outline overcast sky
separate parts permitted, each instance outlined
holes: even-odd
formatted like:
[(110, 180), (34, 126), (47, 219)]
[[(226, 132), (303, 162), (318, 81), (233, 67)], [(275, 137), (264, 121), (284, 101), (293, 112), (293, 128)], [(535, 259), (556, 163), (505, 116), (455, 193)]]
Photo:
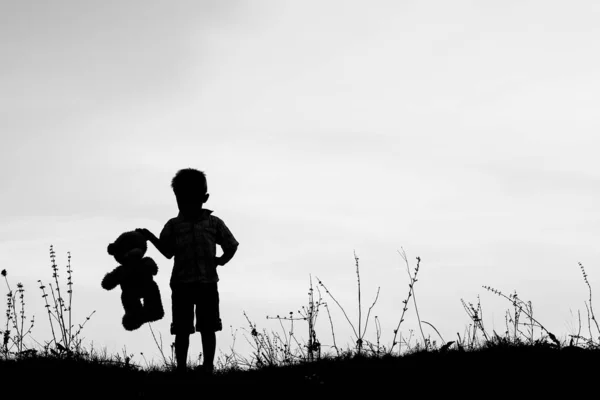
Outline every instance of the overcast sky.
[[(122, 232), (144, 226), (156, 234), (178, 211), (169, 182), (178, 169), (191, 167), (206, 171), (210, 198), (206, 206), (225, 221), (241, 245), (233, 261), (219, 269), (222, 318), (226, 329), (217, 336), (217, 346), (226, 353), (232, 342), (230, 330), (245, 328), (244, 310), (259, 327), (281, 332), (279, 324), (264, 317), (283, 315), (306, 304), (310, 274), (320, 277), (356, 322), (356, 279), (353, 251), (360, 257), (364, 309), (382, 286), (374, 312), (382, 322), (382, 342), (390, 344), (408, 288), (408, 277), (398, 250), (405, 248), (413, 268), (416, 256), (422, 259), (416, 292), (421, 318), (435, 325), (446, 340), (454, 340), (470, 322), (459, 300), (475, 302), (480, 294), (487, 328), (503, 332), (506, 302), (481, 288), (486, 284), (533, 301), (536, 317), (559, 336), (575, 333), (577, 309), (585, 316), (586, 287), (577, 262), (585, 264), (592, 288), (599, 288), (600, 174), (598, 166), (600, 90), (600, 5), (593, 1), (272, 1), (10, 1), (0, 2), (0, 180), (0, 267), (6, 269), (13, 289), (18, 281), (25, 284), (28, 315), (35, 314), (34, 338), (40, 342), (51, 339), (37, 280), (49, 281), (51, 272), (48, 250), (53, 243), (61, 269), (70, 250), (74, 272), (74, 314), (77, 324), (96, 309), (82, 335), (96, 347), (154, 356), (158, 353), (147, 325), (134, 332), (123, 331), (119, 289), (108, 293), (99, 287), (103, 275), (118, 265), (105, 249)], [(147, 254), (159, 263), (158, 281), (167, 315), (154, 326), (169, 347), (170, 291), (168, 284), (173, 260), (166, 260), (150, 245)], [(351, 344), (349, 325), (330, 300), (338, 344)], [(332, 344), (328, 319), (324, 310), (316, 328), (323, 344)], [(402, 335), (417, 326), (411, 305)], [(191, 337), (191, 358), (201, 350), (199, 335)], [(245, 340), (240, 329), (235, 347), (243, 353)], [(366, 338), (376, 340), (372, 320)], [(425, 325), (426, 334), (438, 335)]]

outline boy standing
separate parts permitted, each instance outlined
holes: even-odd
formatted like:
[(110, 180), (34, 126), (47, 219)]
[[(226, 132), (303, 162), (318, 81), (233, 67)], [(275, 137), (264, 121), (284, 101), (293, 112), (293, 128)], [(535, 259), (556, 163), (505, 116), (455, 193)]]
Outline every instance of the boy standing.
[[(175, 351), (178, 372), (185, 372), (189, 345), (189, 335), (197, 331), (201, 334), (204, 357), (203, 368), (205, 372), (212, 373), (216, 346), (216, 332), (222, 330), (219, 308), (218, 281), (217, 266), (224, 265), (236, 254), (238, 243), (223, 221), (212, 214), (211, 210), (203, 209), (203, 204), (208, 200), (207, 185), (205, 174), (195, 169), (187, 168), (178, 171), (171, 183), (179, 210), (178, 216), (167, 221), (162, 230), (159, 238), (146, 229), (138, 229), (167, 259), (175, 258), (170, 283), (172, 291), (172, 315), (171, 334), (175, 335)], [(216, 244), (221, 246), (224, 255), (216, 257)], [(194, 328), (194, 313), (196, 318), (196, 324)]]

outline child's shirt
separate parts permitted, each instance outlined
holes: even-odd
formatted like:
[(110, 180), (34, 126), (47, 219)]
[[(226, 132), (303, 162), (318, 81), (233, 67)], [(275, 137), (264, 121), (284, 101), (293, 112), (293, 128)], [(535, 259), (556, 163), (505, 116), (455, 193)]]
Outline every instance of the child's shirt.
[(160, 241), (167, 251), (174, 255), (174, 266), (172, 271), (170, 283), (187, 283), (194, 282), (213, 283), (219, 281), (215, 260), (217, 243), (224, 249), (238, 246), (238, 242), (222, 220), (215, 216), (211, 215), (212, 211), (204, 208), (199, 217), (191, 218), (185, 218), (181, 213), (167, 222), (160, 234)]

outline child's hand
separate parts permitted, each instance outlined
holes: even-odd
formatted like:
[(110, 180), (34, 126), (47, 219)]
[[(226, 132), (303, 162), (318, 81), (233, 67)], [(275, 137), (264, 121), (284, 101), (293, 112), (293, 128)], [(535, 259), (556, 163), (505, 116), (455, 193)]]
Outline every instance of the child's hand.
[(215, 266), (219, 266), (223, 265), (221, 259), (221, 257), (215, 257)]
[(150, 231), (148, 229), (144, 228), (138, 228), (134, 230), (143, 235), (146, 240), (150, 240), (150, 239), (152, 235)]

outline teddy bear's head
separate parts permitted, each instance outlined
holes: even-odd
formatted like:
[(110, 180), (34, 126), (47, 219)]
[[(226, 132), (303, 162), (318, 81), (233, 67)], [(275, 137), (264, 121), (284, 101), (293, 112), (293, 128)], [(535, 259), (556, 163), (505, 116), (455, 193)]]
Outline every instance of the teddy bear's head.
[(112, 243), (108, 245), (108, 254), (112, 255), (120, 264), (125, 265), (129, 263), (136, 262), (142, 258), (146, 252), (147, 248), (146, 240), (141, 233), (134, 231), (130, 231), (122, 234)]

